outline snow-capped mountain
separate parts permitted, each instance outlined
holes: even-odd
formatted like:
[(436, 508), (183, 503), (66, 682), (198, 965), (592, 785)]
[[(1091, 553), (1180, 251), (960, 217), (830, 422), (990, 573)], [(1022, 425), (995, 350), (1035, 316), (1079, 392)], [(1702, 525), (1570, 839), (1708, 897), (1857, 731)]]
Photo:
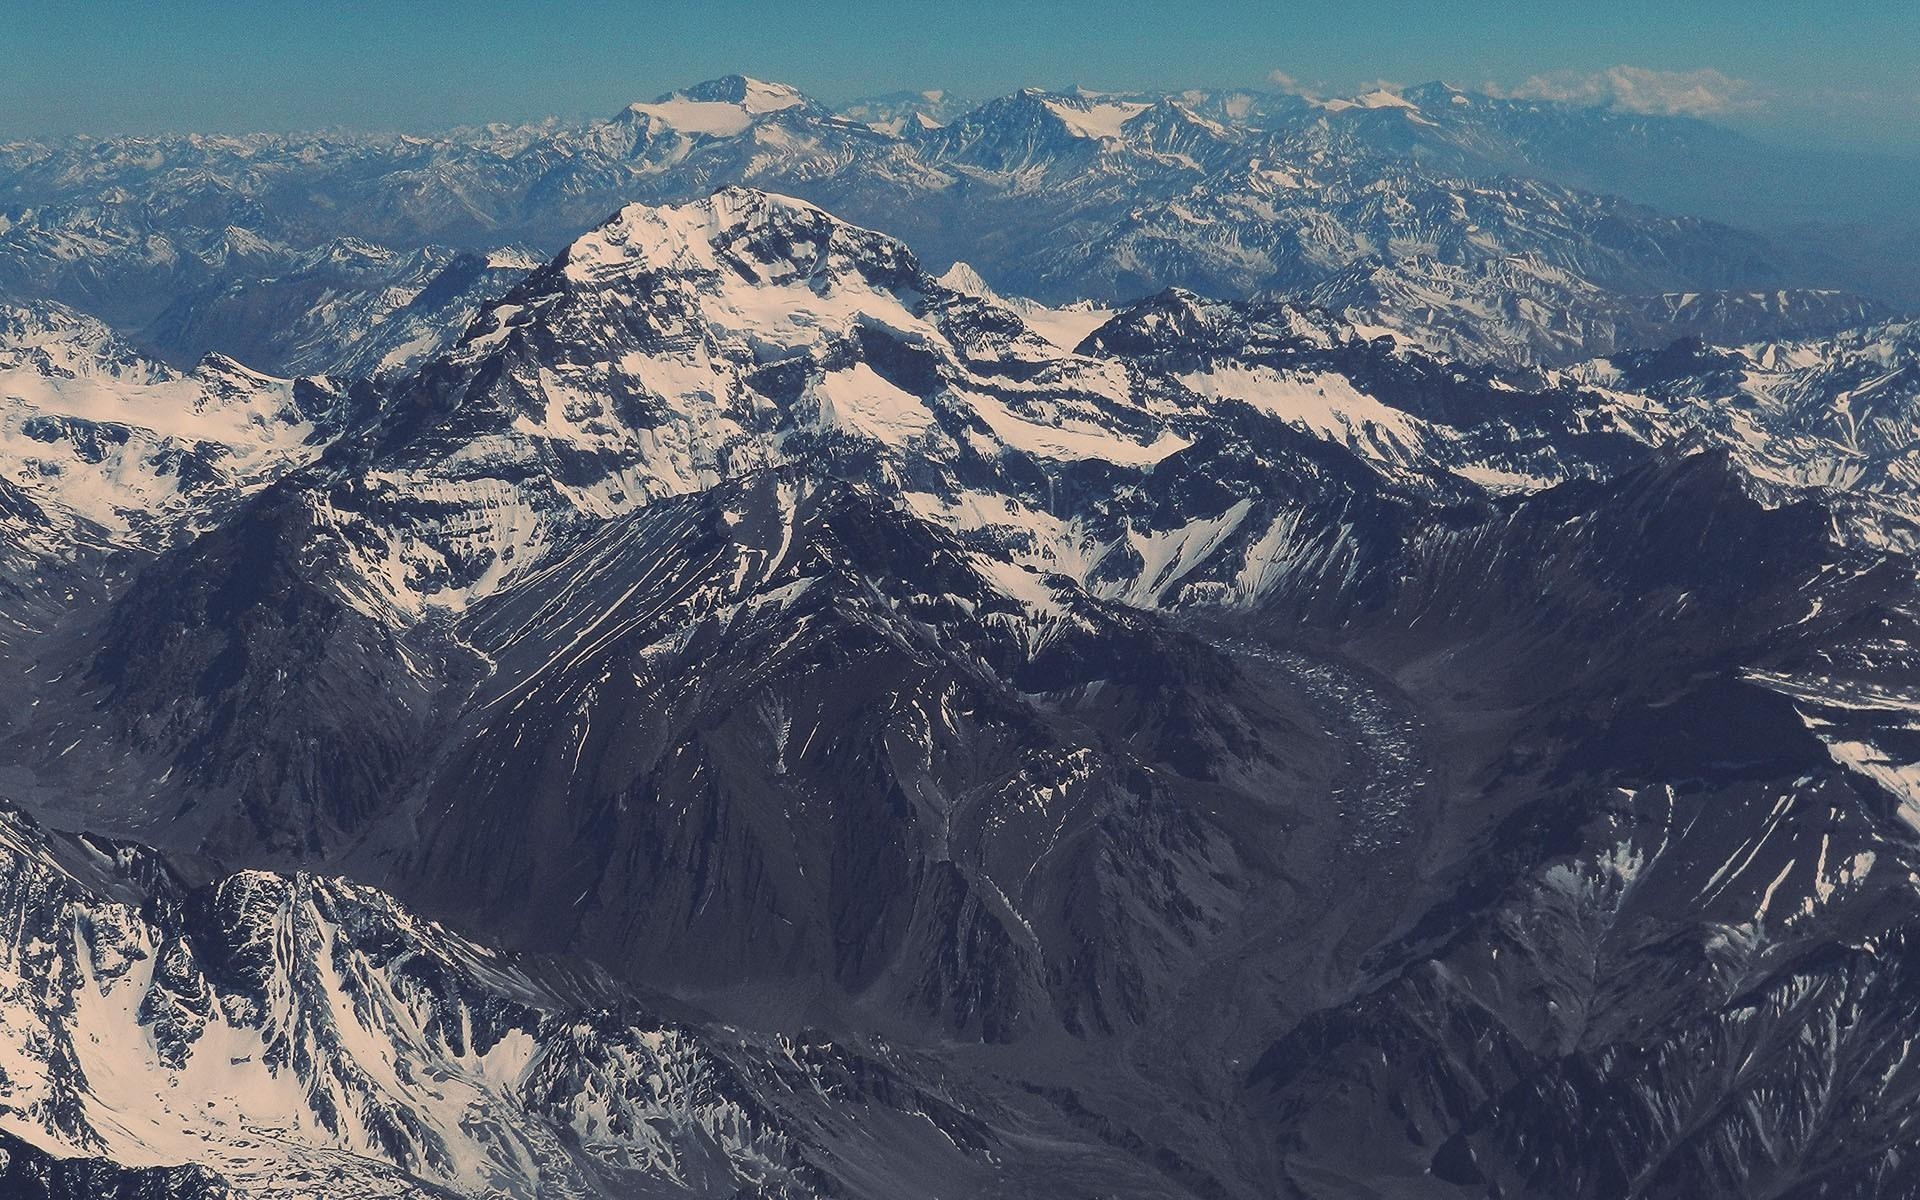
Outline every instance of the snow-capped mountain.
[[(1049, 301), (1123, 302), (1172, 285), (1227, 299), (1265, 292), (1313, 300), (1456, 357), (1548, 365), (1663, 342), (1660, 320), (1682, 295), (1692, 331), (1719, 343), (1818, 334), (1838, 328), (1871, 302), (1825, 292), (1853, 287), (1909, 302), (1839, 261), (1709, 221), (1664, 214), (1606, 193), (1637, 194), (1648, 173), (1575, 171), (1610, 145), (1685, 167), (1694, 146), (1719, 140), (1693, 123), (1634, 118), (1427, 87), (1330, 102), (1228, 91), (1146, 95), (1028, 89), (958, 112), (926, 97), (833, 112), (788, 86), (733, 75), (631, 105), (603, 122), (486, 127), (433, 136), (292, 136), (139, 138), (0, 145), (0, 283), (15, 295), (64, 301), (101, 316), (180, 364), (213, 349), (278, 373), (373, 368), (374, 358), (351, 351), (463, 250), (485, 254), (518, 243), (557, 249), (627, 202), (685, 203), (729, 183), (793, 194), (914, 244), (938, 267), (965, 258), (999, 291)], [(1756, 290), (1776, 296), (1768, 305), (1741, 301)]]
[(1618, 406), (1635, 408), (1669, 428), (1657, 435), (1671, 440), (1690, 435), (1710, 438), (1727, 447), (1756, 480), (1783, 489), (1822, 489), (1831, 495), (1854, 535), (1876, 544), (1912, 548), (1920, 522), (1920, 499), (1915, 496), (1911, 463), (1916, 399), (1920, 399), (1920, 336), (1910, 321), (1866, 325), (1817, 341), (1764, 342), (1724, 350), (1686, 339), (1663, 350), (1622, 355), (1569, 369), (1567, 376), (1585, 385), (1619, 393)]
[(69, 545), (95, 542), (156, 548), (217, 520), (232, 502), (313, 456), (343, 422), (346, 399), (328, 384), (268, 378), (222, 356), (210, 356), (185, 373), (135, 354), (99, 321), (59, 305), (38, 304), (0, 308), (0, 448), (6, 463), (6, 484), (46, 513)]
[[(736, 1194), (803, 1197), (838, 1191), (834, 1157), (855, 1149), (868, 1172), (910, 1150), (932, 1160), (960, 1156), (946, 1122), (964, 1139), (965, 1118), (919, 1108), (910, 1083), (887, 1100), (888, 1064), (818, 1041), (724, 1038), (655, 1015), (608, 983), (544, 963), (507, 959), (414, 916), (377, 891), (335, 879), (242, 872), (191, 885), (145, 848), (47, 833), (16, 811), (0, 813), (1, 904), (10, 932), (0, 950), (0, 1000), (10, 1017), (0, 1032), (0, 1126), (20, 1147), (8, 1159), (95, 1157), (147, 1175), (143, 1196), (246, 1196), (350, 1196)], [(848, 1102), (869, 1106), (870, 1133), (833, 1111)]]
[[(624, 205), (542, 265), (414, 293), (352, 341), (377, 379), (281, 382), (216, 359), (188, 375), (146, 360), (72, 311), (40, 305), (9, 319), (0, 395), (21, 406), (0, 504), (5, 549), (86, 601), (42, 606), (5, 641), (0, 790), (38, 818), (1, 813), (0, 1127), (13, 1169), (250, 1194), (1266, 1196), (1523, 1194), (1903, 1194), (1920, 1090), (1906, 1062), (1916, 994), (1900, 952), (1917, 919), (1912, 570), (1903, 428), (1915, 378), (1906, 323), (1717, 350), (1696, 342), (1527, 373), (1434, 352), (1546, 328), (1440, 299), (1357, 322), (1325, 306), (1162, 289), (1109, 306), (1047, 304), (801, 199), (730, 186), (684, 203)], [(595, 130), (649, 155), (788, 154), (796, 129), (835, 130), (919, 171), (924, 137), (956, 175), (1000, 188), (1086, 185), (1137, 153), (1174, 176), (1259, 115), (1231, 101), (1026, 93), (909, 135), (825, 114), (790, 90), (739, 80), (674, 93)], [(1471, 223), (1537, 238), (1592, 275), (1643, 269), (1637, 249), (1686, 226), (1540, 184), (1482, 190)], [(1386, 187), (1354, 190), (1368, 236), (1444, 238)], [(1425, 102), (1393, 93), (1344, 108), (1276, 101), (1272, 113), (1406, 123)], [(219, 472), (163, 491), (155, 456), (189, 443)], [(75, 422), (56, 445), (24, 431), (40, 416)], [(1692, 242), (1712, 270), (1748, 241)], [(555, 130), (488, 133), (535, 148)]]
[[(507, 592), (613, 520), (770, 469), (845, 480), (949, 532), (1029, 614), (1030, 639), (1058, 623), (1053, 576), (1094, 597), (1162, 608), (1221, 601), (1253, 608), (1326, 585), (1315, 572), (1377, 569), (1412, 509), (1609, 476), (1711, 427), (1760, 486), (1811, 487), (1846, 482), (1782, 431), (1756, 448), (1738, 405), (1696, 411), (1653, 388), (1633, 393), (1600, 367), (1533, 394), (1411, 354), (1311, 309), (1220, 304), (1175, 291), (1119, 311), (1068, 353), (959, 272), (933, 278), (899, 242), (843, 223), (807, 203), (732, 188), (685, 207), (629, 207), (482, 310), (450, 352), (380, 396), (355, 402), (369, 417), (315, 457), (339, 427), (287, 426), (289, 448), (219, 494), (236, 498), (268, 478), (286, 478), (214, 537), (182, 549), (179, 586), (198, 593), (243, 545), (284, 540), (324, 616), (301, 617), (278, 636), (294, 636), (306, 620), (367, 622), (352, 658)], [(173, 641), (138, 614), (164, 605), (152, 596), (133, 604), (107, 658), (116, 677)], [(420, 648), (393, 663), (393, 702), (426, 704), (451, 668)], [(349, 798), (374, 785), (362, 777), (290, 827), (326, 843), (367, 818)], [(1382, 527), (1385, 541), (1343, 545), (1333, 531), (1354, 520)], [(1886, 530), (1907, 510), (1904, 490), (1879, 510)], [(1024, 305), (1037, 324), (1061, 329), (1060, 313)], [(426, 716), (390, 721), (395, 737)], [(113, 687), (146, 686), (139, 671)], [(1322, 442), (1347, 452), (1328, 464)]]

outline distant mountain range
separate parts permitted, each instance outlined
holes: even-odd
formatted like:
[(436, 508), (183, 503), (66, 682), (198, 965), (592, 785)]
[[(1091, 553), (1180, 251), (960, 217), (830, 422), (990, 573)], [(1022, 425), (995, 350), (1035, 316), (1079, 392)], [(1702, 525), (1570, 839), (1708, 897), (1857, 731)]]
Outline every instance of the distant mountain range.
[[(431, 136), (326, 134), (75, 139), (0, 145), (0, 287), (15, 298), (52, 299), (98, 315), (148, 350), (183, 367), (214, 350), (271, 372), (363, 372), (416, 364), (509, 278), (630, 202), (679, 203), (737, 184), (793, 195), (916, 245), (936, 267), (964, 259), (1003, 295), (1119, 303), (1175, 285), (1221, 300), (1263, 295), (1309, 301), (1452, 357), (1553, 366), (1622, 349), (1658, 348), (1676, 328), (1720, 344), (1818, 335), (1920, 304), (1895, 220), (1859, 231), (1765, 234), (1643, 206), (1646, 199), (1698, 212), (1687, 196), (1824, 187), (1831, 175), (1697, 121), (1491, 97), (1435, 84), (1332, 101), (1236, 90), (1134, 95), (1028, 90), (965, 108), (942, 93), (910, 94), (829, 109), (787, 86), (733, 76), (632, 105), (604, 122), (484, 127)], [(1734, 166), (1774, 181), (1767, 188), (1733, 186)], [(1836, 222), (1850, 209), (1829, 202), (1818, 209)]]

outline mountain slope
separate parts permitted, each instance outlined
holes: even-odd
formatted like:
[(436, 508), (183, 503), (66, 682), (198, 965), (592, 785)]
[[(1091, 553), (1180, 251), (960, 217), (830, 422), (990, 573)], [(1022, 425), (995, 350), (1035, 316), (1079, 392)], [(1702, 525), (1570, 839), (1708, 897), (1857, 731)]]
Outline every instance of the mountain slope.
[[(73, 839), (8, 822), (14, 892), (6, 1131), (46, 1150), (153, 1168), (205, 1157), (242, 1192), (296, 1192), (324, 1169), (368, 1193), (937, 1195), (1312, 1196), (1661, 1191), (1899, 1193), (1910, 1126), (1904, 973), (1876, 961), (1913, 923), (1912, 565), (1889, 535), (1903, 493), (1850, 490), (1820, 465), (1849, 448), (1900, 475), (1901, 326), (1813, 345), (1626, 355), (1534, 377), (1433, 357), (1320, 309), (1164, 291), (1110, 313), (1069, 352), (1036, 330), (1056, 318), (801, 201), (733, 187), (685, 206), (629, 206), (488, 303), (425, 365), (352, 390), (270, 468), (187, 498), (163, 537), (49, 559), (91, 590), (19, 634), (5, 786)], [(1129, 99), (1025, 95), (1032, 145), (969, 143), (980, 159), (1067, 136), (1097, 159), (1137, 120), (1185, 120)], [(752, 108), (747, 125), (816, 118), (784, 92), (730, 86), (653, 105)], [(145, 1042), (117, 1056), (89, 1039), (132, 1024)], [(221, 1103), (262, 1096), (254, 1133)], [(98, 838), (135, 832), (166, 854)]]
[[(693, 1027), (652, 1017), (594, 980), (503, 958), (415, 918), (379, 893), (338, 880), (248, 872), (190, 886), (142, 847), (49, 835), (12, 810), (0, 816), (10, 937), (0, 951), (0, 981), (11, 1015), (4, 1037), (4, 1130), (36, 1149), (10, 1156), (9, 1171), (47, 1176), (59, 1187), (135, 1186), (69, 1156), (95, 1154), (140, 1168), (142, 1195), (224, 1195), (215, 1178), (244, 1195), (308, 1195), (323, 1181), (329, 1195), (426, 1197), (487, 1191), (547, 1195), (838, 1194), (832, 1159), (852, 1143), (862, 1174), (910, 1164), (909, 1152), (968, 1171), (955, 1139), (967, 1140), (971, 1122), (900, 1084), (891, 1093), (906, 1110), (887, 1111), (886, 1065), (822, 1044), (715, 1038)], [(832, 1110), (857, 1095), (871, 1105), (872, 1132), (862, 1132)], [(809, 1147), (782, 1130), (806, 1123), (825, 1139)], [(603, 1008), (574, 997), (579, 991), (604, 995)]]

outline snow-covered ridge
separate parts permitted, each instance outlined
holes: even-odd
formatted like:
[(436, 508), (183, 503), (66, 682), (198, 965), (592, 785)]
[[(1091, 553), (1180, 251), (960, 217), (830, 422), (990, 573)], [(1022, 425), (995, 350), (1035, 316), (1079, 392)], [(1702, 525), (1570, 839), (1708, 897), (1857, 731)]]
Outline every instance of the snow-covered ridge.
[(1032, 329), (1061, 350), (1072, 351), (1092, 332), (1113, 315), (1115, 309), (1085, 300), (1058, 306), (1049, 306), (1024, 297), (1010, 297), (999, 294), (975, 269), (965, 262), (956, 262), (938, 277), (940, 283), (956, 292), (977, 297), (1014, 312)]
[(1068, 97), (1049, 97), (1042, 102), (1075, 136), (1098, 140), (1117, 140), (1122, 138), (1125, 123), (1151, 107), (1145, 102), (1108, 99), (1103, 97), (1072, 96)]
[[(318, 521), (347, 526), (363, 578), (347, 588), (365, 610), (405, 625), (433, 607), (461, 609), (536, 566), (572, 525), (609, 518), (764, 467), (797, 462), (876, 484), (923, 516), (1015, 553), (1022, 564), (1125, 595), (1150, 559), (1137, 539), (1175, 535), (1176, 528), (1089, 526), (1048, 498), (1065, 477), (1096, 467), (1128, 477), (1151, 473), (1233, 412), (1249, 412), (1346, 448), (1390, 477), (1436, 472), (1481, 491), (1529, 490), (1610, 468), (1577, 448), (1576, 430), (1609, 430), (1659, 446), (1729, 410), (1650, 400), (1597, 364), (1564, 377), (1588, 392), (1518, 400), (1514, 419), (1468, 427), (1423, 412), (1418, 390), (1386, 395), (1349, 377), (1373, 356), (1409, 363), (1406, 351), (1356, 348), (1382, 331), (1281, 304), (1250, 320), (1196, 298), (1137, 306), (1090, 358), (1072, 352), (1116, 316), (1097, 305), (1050, 307), (1000, 294), (965, 263), (933, 278), (898, 241), (840, 220), (806, 201), (735, 186), (688, 205), (630, 205), (483, 311), (443, 362), (454, 371), (457, 416), (444, 428), (384, 449), (351, 489), (325, 500)], [(212, 360), (179, 378), (112, 345), (104, 331), (71, 314), (16, 339), (11, 453), (26, 494), (125, 538), (156, 544), (316, 453), (337, 430), (311, 409), (328, 397)], [(1816, 463), (1784, 436), (1768, 435), (1749, 468), (1779, 486), (1837, 487), (1853, 476), (1845, 462)], [(168, 446), (211, 446), (212, 481), (181, 490), (167, 476)], [(1737, 420), (1720, 432), (1737, 450), (1760, 443)], [(1768, 362), (1803, 362), (1812, 348), (1760, 350)], [(1221, 574), (1265, 578), (1263, 565), (1245, 560)], [(1179, 591), (1159, 588), (1152, 603), (1176, 602)], [(1220, 519), (1211, 512), (1185, 514), (1182, 524)], [(1260, 347), (1275, 341), (1288, 348), (1277, 361)], [(1510, 420), (1550, 427), (1519, 434)], [(49, 444), (77, 460), (55, 464)], [(85, 380), (117, 371), (104, 389)]]
[[(945, 285), (921, 269), (906, 247), (791, 198), (731, 187), (687, 206), (630, 206), (483, 313), (446, 361), (476, 383), (464, 397), (461, 437), (412, 443), (366, 477), (367, 494), (398, 507), (418, 497), (473, 512), (429, 531), (384, 515), (369, 540), (393, 549), (366, 567), (400, 613), (418, 613), (427, 603), (462, 607), (534, 565), (570, 522), (604, 519), (765, 466), (801, 461), (899, 489), (927, 514), (949, 519), (961, 491), (958, 471), (1009, 471), (1017, 460), (1050, 472), (1092, 462), (1143, 470), (1188, 444), (1131, 389), (1122, 367), (1070, 355), (997, 303)], [(1041, 317), (1034, 324), (1097, 324), (1097, 310)], [(1035, 518), (1014, 512), (1002, 521), (1024, 528)], [(561, 459), (582, 465), (559, 473)]]
[[(1076, 475), (1107, 471), (1113, 496), (1127, 497), (1203, 435), (1254, 416), (1345, 447), (1393, 481), (1429, 476), (1478, 492), (1525, 491), (1612, 469), (1591, 432), (1668, 445), (1684, 424), (1591, 371), (1545, 400), (1480, 384), (1488, 420), (1424, 411), (1434, 382), (1383, 383), (1382, 364), (1414, 381), (1447, 374), (1375, 339), (1380, 332), (1290, 304), (1240, 310), (1177, 292), (1116, 314), (1091, 304), (1053, 308), (1002, 295), (964, 263), (935, 279), (901, 243), (794, 198), (733, 186), (686, 205), (630, 205), (482, 311), (436, 372), (397, 386), (394, 414), (443, 413), (384, 444), (346, 487), (316, 501), (318, 523), (347, 530), (358, 578), (340, 583), (356, 606), (385, 622), (409, 625), (433, 608), (462, 610), (536, 568), (576, 528), (774, 465), (797, 464), (875, 485), (924, 518), (961, 530), (1034, 570), (1061, 573), (1102, 594), (1180, 604), (1184, 589), (1149, 584), (1162, 542), (1218, 558), (1180, 571), (1191, 582), (1271, 578), (1258, 530), (1219, 511), (1182, 512), (1177, 520), (1060, 511), (1054, 498)], [(248, 423), (226, 430), (232, 463), (261, 463), (220, 494), (237, 494), (314, 452), (322, 437), (298, 422), (258, 447), (240, 440), (262, 420), (251, 408)], [(1776, 477), (1793, 486), (1834, 483), (1802, 473)], [(1491, 417), (1512, 396), (1512, 416)]]
[(1874, 323), (1825, 339), (1757, 343), (1732, 349), (1683, 342), (1665, 351), (1624, 354), (1568, 368), (1561, 377), (1603, 392), (1617, 412), (1662, 442), (1702, 437), (1725, 448), (1755, 479), (1789, 497), (1804, 490), (1844, 500), (1845, 534), (1877, 548), (1910, 551), (1920, 544), (1920, 484), (1910, 466), (1920, 414), (1920, 327), (1910, 320)]
[(749, 235), (780, 219), (811, 221), (827, 220), (825, 212), (804, 201), (740, 188), (726, 188), (699, 203), (665, 207), (636, 204), (623, 207), (606, 224), (575, 241), (565, 253), (568, 277), (585, 282), (606, 281), (614, 270), (715, 270), (717, 253), (740, 235)]
[(226, 1178), (239, 1196), (304, 1196), (312, 1176), (331, 1178), (329, 1196), (417, 1196), (422, 1183), (469, 1194), (596, 1196), (631, 1188), (760, 1189), (771, 1195), (805, 1194), (806, 1169), (759, 1092), (813, 1094), (831, 1084), (836, 1062), (791, 1045), (720, 1045), (688, 1026), (645, 1021), (634, 1007), (602, 1012), (567, 1005), (518, 965), (414, 916), (379, 891), (338, 880), (247, 871), (187, 890), (144, 848), (48, 834), (12, 809), (0, 809), (0, 1008), (0, 1129), (56, 1156), (97, 1155), (131, 1167), (199, 1163)]
[(788, 84), (765, 81), (742, 75), (733, 75), (706, 82), (671, 95), (698, 101), (716, 101), (736, 104), (749, 113), (758, 115), (782, 111), (812, 103), (798, 89)]
[(757, 118), (808, 105), (808, 99), (794, 87), (735, 75), (663, 96), (650, 103), (634, 103), (625, 110), (629, 115), (654, 118), (681, 132), (717, 137), (732, 137), (746, 131)]
[(0, 459), (9, 482), (50, 511), (84, 523), (123, 543), (156, 546), (210, 516), (219, 507), (319, 453), (320, 426), (334, 397), (322, 386), (309, 385), (300, 397), (293, 382), (264, 376), (226, 358), (210, 357), (185, 374), (138, 356), (98, 322), (56, 305), (0, 309)]

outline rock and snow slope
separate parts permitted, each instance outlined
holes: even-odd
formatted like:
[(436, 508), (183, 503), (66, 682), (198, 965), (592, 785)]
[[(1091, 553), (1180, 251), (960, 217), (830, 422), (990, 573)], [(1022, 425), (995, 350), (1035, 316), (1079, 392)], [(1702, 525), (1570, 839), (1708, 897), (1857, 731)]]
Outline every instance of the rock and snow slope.
[[(55, 568), (89, 603), (38, 608), (9, 635), (0, 786), (63, 826), (137, 833), (173, 853), (50, 833), (7, 813), (0, 1130), (49, 1156), (103, 1158), (131, 1171), (204, 1161), (245, 1192), (373, 1194), (1326, 1195), (1538, 1189), (1554, 1173), (1596, 1198), (1641, 1177), (1692, 1191), (1900, 1193), (1914, 1090), (1901, 1066), (1915, 989), (1878, 948), (1904, 945), (1917, 911), (1910, 841), (1912, 566), (1900, 555), (1910, 338), (1898, 324), (1818, 343), (1616, 356), (1535, 380), (1430, 357), (1319, 309), (1164, 292), (1084, 319), (1000, 297), (965, 270), (933, 276), (904, 245), (797, 200), (729, 187), (691, 204), (628, 207), (486, 302), (422, 364), (376, 384), (280, 383), (216, 361), (187, 376), (139, 360), (79, 316), (45, 308), (15, 319), (5, 371), (20, 405), (1, 508), (16, 600)], [(1163, 155), (1203, 153), (1182, 113), (1026, 95), (1027, 142), (961, 124), (952, 142), (983, 165), (1067, 139), (1094, 156), (1151, 124)], [(738, 109), (756, 131), (816, 115), (750, 84), (670, 98), (634, 122)], [(154, 457), (185, 444), (219, 472), (164, 491)], [(161, 514), (145, 526), (74, 498), (115, 487)], [(1625, 1099), (1603, 1147), (1584, 1141), (1579, 1113)], [(29, 423), (63, 420), (58, 472)]]
[[(180, 1195), (193, 1195), (194, 1164), (248, 1196), (328, 1196), (735, 1194), (805, 1197), (835, 1190), (829, 1142), (866, 1138), (836, 1124), (827, 1097), (859, 1093), (858, 1073), (889, 1070), (820, 1043), (716, 1037), (650, 1015), (603, 983), (505, 959), (411, 915), (383, 894), (336, 879), (246, 871), (191, 887), (148, 850), (46, 832), (15, 811), (0, 812), (0, 904), (8, 934), (0, 953), (0, 1131), (58, 1159), (86, 1154), (167, 1177)], [(933, 1119), (880, 1109), (871, 1115), (878, 1129), (918, 1122), (926, 1136), (895, 1128), (889, 1134), (931, 1156), (953, 1148)], [(798, 1130), (806, 1120), (825, 1138), (809, 1146)], [(576, 997), (598, 990), (612, 1007), (592, 1007)], [(881, 1160), (904, 1148), (868, 1148)]]
[(51, 514), (74, 541), (84, 540), (80, 530), (96, 530), (117, 544), (157, 547), (218, 519), (233, 501), (315, 455), (338, 425), (340, 397), (324, 384), (298, 384), (261, 375), (229, 359), (210, 357), (185, 374), (136, 355), (97, 321), (55, 304), (0, 308), (0, 456), (5, 457), (6, 482)]

